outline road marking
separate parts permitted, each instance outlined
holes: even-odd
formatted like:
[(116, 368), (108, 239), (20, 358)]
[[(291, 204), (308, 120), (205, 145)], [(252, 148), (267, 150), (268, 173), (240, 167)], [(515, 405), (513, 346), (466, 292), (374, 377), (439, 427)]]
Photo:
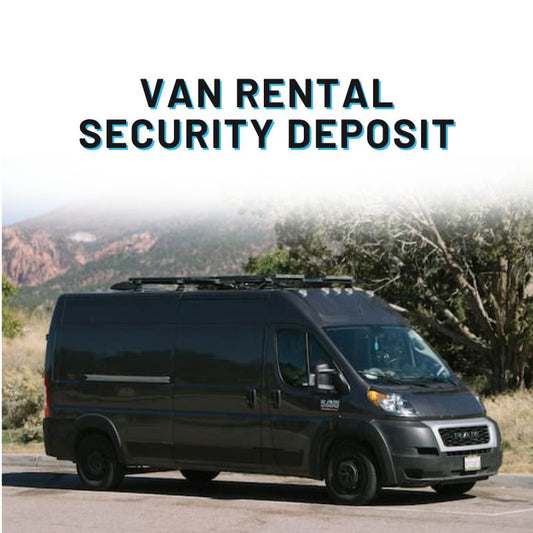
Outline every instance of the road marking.
[[(507, 515), (511, 514), (515, 514), (528, 512), (532, 512), (533, 508), (513, 510), (512, 511), (492, 512), (472, 512), (464, 511), (442, 510), (437, 510), (433, 509), (429, 510), (421, 509), (404, 508), (394, 507), (394, 511), (414, 512), (423, 513), (429, 513), (452, 514), (461, 515), (476, 516), (495, 517)], [(379, 507), (380, 510), (389, 510), (389, 507)]]

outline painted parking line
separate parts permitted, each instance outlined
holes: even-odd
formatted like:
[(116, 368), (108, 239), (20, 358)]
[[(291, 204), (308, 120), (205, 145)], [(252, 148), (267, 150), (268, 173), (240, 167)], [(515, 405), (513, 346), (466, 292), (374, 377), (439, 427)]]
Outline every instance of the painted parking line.
[[(482, 512), (451, 510), (427, 509), (418, 509), (408, 508), (394, 507), (394, 512), (399, 511), (414, 513), (412, 512), (423, 514), (436, 514), (434, 513), (443, 514), (471, 516), (494, 517), (523, 513), (533, 512), (533, 507), (529, 508), (497, 512)], [(384, 511), (388, 511), (391, 509), (387, 507), (377, 507), (376, 508)]]

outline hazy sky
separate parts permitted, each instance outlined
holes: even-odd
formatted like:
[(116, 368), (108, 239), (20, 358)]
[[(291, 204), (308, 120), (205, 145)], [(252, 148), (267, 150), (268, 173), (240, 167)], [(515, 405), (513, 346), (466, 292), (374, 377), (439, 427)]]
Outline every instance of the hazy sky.
[[(249, 198), (360, 197), (370, 193), (393, 196), (405, 190), (430, 190), (437, 194), (469, 189), (473, 195), (533, 181), (532, 135), (533, 107), (527, 103), (533, 91), (533, 76), (530, 64), (533, 41), (527, 2), (499, 2), (330, 2), (155, 2), (12, 2), (4, 6), (1, 31), (3, 58), (1, 158), (3, 224), (12, 223), (79, 199), (104, 196), (141, 205), (148, 197), (157, 205), (158, 199), (204, 208), (206, 200), (220, 203), (231, 197)], [(148, 150), (86, 150), (80, 144), (80, 122), (91, 117), (105, 124), (106, 119), (147, 120), (201, 119), (212, 125), (215, 119), (275, 120), (265, 151), (259, 149), (250, 124), (241, 133), (241, 150), (232, 150), (228, 129), (223, 127), (222, 149), (166, 150), (158, 146)], [(372, 149), (363, 137), (352, 141), (350, 150), (289, 150), (286, 143), (288, 119), (303, 119), (314, 125), (317, 119), (337, 120), (332, 139), (338, 140), (341, 119), (396, 121), (405, 117), (420, 126), (420, 119), (452, 118), (457, 122), (448, 135), (449, 150), (438, 150), (435, 131), (430, 131), (429, 150)], [(298, 79), (338, 78), (341, 82), (331, 110), (322, 107), (316, 91), (314, 109), (237, 109), (233, 92), (236, 78), (267, 78)], [(222, 109), (192, 109), (167, 107), (172, 85), (175, 79), (183, 78), (195, 96), (197, 79), (222, 79)], [(348, 80), (359, 78), (370, 101), (373, 78), (381, 79), (382, 100), (394, 102), (394, 109), (341, 108)], [(146, 77), (153, 88), (158, 77), (166, 80), (158, 109), (149, 109), (139, 80)], [(286, 101), (287, 86), (282, 86), (280, 100)]]

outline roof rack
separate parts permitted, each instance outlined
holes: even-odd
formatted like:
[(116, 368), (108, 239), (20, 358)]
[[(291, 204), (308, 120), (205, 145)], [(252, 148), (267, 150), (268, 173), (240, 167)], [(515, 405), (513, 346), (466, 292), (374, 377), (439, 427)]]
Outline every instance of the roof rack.
[(309, 278), (302, 275), (239, 276), (200, 276), (178, 277), (131, 277), (127, 281), (117, 283), (111, 286), (112, 290), (142, 291), (146, 285), (174, 285), (177, 291), (214, 289), (223, 290), (269, 289), (284, 288), (314, 288), (338, 286), (351, 288), (354, 284), (353, 278), (346, 276), (329, 276)]

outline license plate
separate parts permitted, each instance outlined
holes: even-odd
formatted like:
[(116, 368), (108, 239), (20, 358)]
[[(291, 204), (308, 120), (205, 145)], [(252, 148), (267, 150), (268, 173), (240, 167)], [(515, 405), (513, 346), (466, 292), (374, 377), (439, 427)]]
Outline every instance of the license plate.
[(472, 455), (470, 456), (466, 456), (464, 459), (464, 470), (467, 471), (476, 471), (481, 469), (481, 457), (478, 455)]

